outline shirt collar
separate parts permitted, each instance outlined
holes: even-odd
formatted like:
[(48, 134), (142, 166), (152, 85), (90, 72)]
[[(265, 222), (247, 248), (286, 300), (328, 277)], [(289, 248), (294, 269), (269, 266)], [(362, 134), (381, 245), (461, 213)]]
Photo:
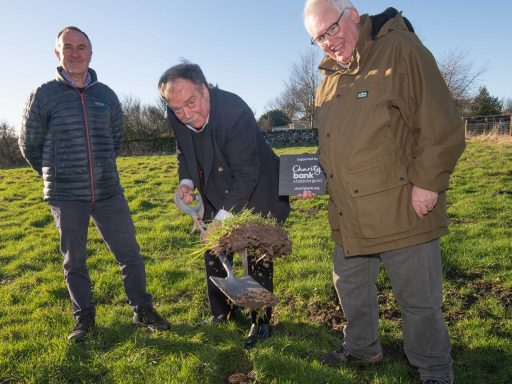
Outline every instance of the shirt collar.
[(209, 113), (207, 117), (207, 118), (204, 124), (201, 129), (197, 129), (187, 124), (185, 124), (186, 126), (194, 132), (197, 133), (201, 133), (205, 128), (209, 121)]
[(74, 87), (77, 88), (84, 88), (91, 84), (91, 75), (89, 71), (88, 70), (87, 75), (83, 87), (78, 86), (78, 84), (74, 81), (71, 78), (65, 71), (66, 70), (62, 70), (61, 73), (64, 79)]

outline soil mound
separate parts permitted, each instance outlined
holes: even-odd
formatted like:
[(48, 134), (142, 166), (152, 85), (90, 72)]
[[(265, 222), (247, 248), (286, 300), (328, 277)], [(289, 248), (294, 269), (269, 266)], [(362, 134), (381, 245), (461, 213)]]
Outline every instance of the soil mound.
[(270, 224), (254, 222), (244, 223), (234, 229), (230, 232), (223, 235), (219, 240), (215, 251), (219, 251), (227, 253), (237, 253), (242, 254), (246, 252), (257, 256), (264, 256), (268, 257), (272, 260), (290, 254), (292, 250), (292, 244), (288, 237), (287, 232), (279, 226)]

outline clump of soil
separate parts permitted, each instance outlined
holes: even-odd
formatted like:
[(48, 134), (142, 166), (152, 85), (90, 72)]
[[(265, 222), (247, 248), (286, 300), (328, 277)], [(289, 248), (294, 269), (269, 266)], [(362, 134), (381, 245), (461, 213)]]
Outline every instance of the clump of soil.
[(342, 311), (337, 301), (337, 298), (333, 297), (332, 300), (326, 301), (313, 301), (308, 304), (308, 308), (309, 317), (314, 323), (321, 324), (326, 326), (336, 333), (342, 333), (346, 320), (343, 315)]
[(307, 209), (299, 208), (294, 208), (295, 211), (302, 213), (304, 213), (310, 216), (314, 216), (321, 212), (322, 211), (318, 208), (311, 208)]
[(237, 297), (236, 301), (237, 305), (248, 308), (263, 308), (272, 307), (277, 305), (278, 301), (276, 297), (269, 291), (265, 289), (252, 289), (243, 293)]
[(502, 303), (506, 307), (510, 307), (512, 304), (512, 290), (494, 281), (490, 282), (480, 281), (467, 282), (466, 287), (472, 288), (469, 292), (461, 298), (464, 305), (467, 310), (476, 302), (484, 297), (490, 296), (494, 297)]
[(246, 374), (244, 373), (233, 373), (233, 374), (229, 376), (228, 381), (229, 384), (250, 384), (255, 383), (256, 379), (256, 375), (254, 371), (251, 371)]
[(512, 190), (498, 190), (493, 193), (493, 196), (502, 195), (512, 195)]
[(271, 224), (255, 222), (247, 222), (241, 224), (229, 232), (224, 234), (219, 240), (217, 246), (213, 250), (217, 252), (247, 254), (251, 254), (257, 256), (266, 256), (272, 260), (290, 254), (292, 250), (292, 244), (288, 237), (287, 232), (280, 226)]

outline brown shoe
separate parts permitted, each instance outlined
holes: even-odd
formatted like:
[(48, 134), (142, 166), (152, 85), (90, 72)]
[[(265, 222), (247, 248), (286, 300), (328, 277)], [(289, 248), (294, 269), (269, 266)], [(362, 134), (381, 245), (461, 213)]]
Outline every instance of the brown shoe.
[(320, 357), (320, 362), (327, 365), (350, 364), (357, 364), (355, 365), (364, 364), (370, 364), (377, 363), (383, 360), (383, 354), (379, 353), (375, 355), (368, 358), (358, 358), (352, 355), (342, 346), (337, 349), (324, 354)]

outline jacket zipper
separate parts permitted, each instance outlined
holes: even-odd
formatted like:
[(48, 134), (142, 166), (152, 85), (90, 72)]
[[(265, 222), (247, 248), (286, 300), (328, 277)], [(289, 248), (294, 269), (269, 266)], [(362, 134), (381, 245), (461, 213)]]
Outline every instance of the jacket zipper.
[(85, 121), (85, 125), (87, 142), (88, 147), (89, 167), (91, 183), (92, 201), (93, 202), (95, 202), (94, 181), (93, 171), (93, 167), (92, 162), (93, 164), (91, 145), (90, 135), (89, 130), (87, 114), (86, 110), (84, 97), (83, 92), (79, 92), (81, 99)]

